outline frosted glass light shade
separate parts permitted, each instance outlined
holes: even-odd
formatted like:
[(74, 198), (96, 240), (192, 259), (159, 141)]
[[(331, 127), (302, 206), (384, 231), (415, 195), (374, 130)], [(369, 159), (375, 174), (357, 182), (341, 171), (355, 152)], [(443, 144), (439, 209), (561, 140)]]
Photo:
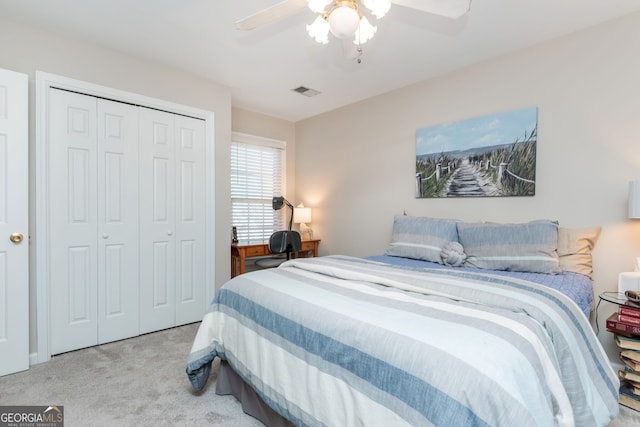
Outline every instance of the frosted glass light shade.
[(354, 40), (354, 44), (361, 45), (365, 43), (372, 38), (375, 34), (377, 30), (377, 26), (373, 26), (364, 15), (360, 21), (359, 27), (356, 31)]
[(369, 9), (374, 16), (378, 19), (384, 17), (389, 10), (391, 6), (391, 0), (361, 0), (362, 4), (368, 9)]
[(307, 25), (306, 28), (309, 35), (312, 38), (317, 42), (321, 44), (327, 44), (329, 40), (328, 39), (328, 34), (330, 29), (329, 24), (325, 19), (320, 16), (318, 16), (311, 25)]
[(636, 180), (629, 183), (629, 194), (628, 217), (631, 218), (640, 218), (640, 180)]
[(328, 18), (331, 32), (335, 37), (342, 39), (352, 37), (355, 33), (360, 21), (359, 13), (347, 3), (345, 3), (340, 5), (331, 12)]

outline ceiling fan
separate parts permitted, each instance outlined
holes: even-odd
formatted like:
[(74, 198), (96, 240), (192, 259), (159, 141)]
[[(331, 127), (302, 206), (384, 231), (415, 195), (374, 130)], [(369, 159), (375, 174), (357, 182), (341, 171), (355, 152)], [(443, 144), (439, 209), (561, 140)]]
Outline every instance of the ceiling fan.
[[(290, 15), (306, 7), (318, 14), (312, 24), (306, 26), (309, 36), (319, 43), (327, 44), (329, 31), (336, 37), (343, 40), (345, 56), (352, 58), (358, 57), (362, 52), (360, 46), (372, 38), (378, 28), (370, 23), (369, 18), (376, 20), (381, 18), (389, 11), (391, 4), (453, 19), (459, 18), (469, 11), (471, 0), (283, 0), (276, 4), (240, 20), (235, 23), (236, 28), (240, 30), (251, 30)], [(349, 45), (358, 47), (356, 49), (350, 48)]]

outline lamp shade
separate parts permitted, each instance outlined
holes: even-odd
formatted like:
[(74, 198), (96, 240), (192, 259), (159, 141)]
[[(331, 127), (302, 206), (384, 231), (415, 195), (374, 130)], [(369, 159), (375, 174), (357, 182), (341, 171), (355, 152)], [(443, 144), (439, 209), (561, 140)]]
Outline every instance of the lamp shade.
[(294, 208), (294, 223), (310, 223), (311, 221), (311, 208), (306, 207), (305, 208), (303, 204), (301, 204)]
[(318, 16), (311, 25), (307, 25), (306, 28), (309, 35), (312, 38), (317, 42), (321, 44), (328, 44), (328, 34), (330, 30), (329, 24), (322, 16)]
[(629, 183), (629, 194), (628, 217), (631, 218), (640, 218), (640, 180), (636, 180)]
[(384, 17), (389, 10), (391, 6), (391, 0), (361, 0), (362, 4), (371, 11), (372, 14), (378, 19)]
[(372, 25), (364, 15), (360, 21), (358, 28), (355, 34), (354, 43), (357, 45), (361, 45), (365, 43), (373, 37), (377, 31), (377, 27)]
[(328, 18), (330, 26), (331, 33), (338, 38), (343, 39), (351, 37), (355, 34), (357, 28), (360, 22), (360, 17), (357, 10), (353, 8), (352, 4), (348, 2), (340, 2), (336, 8), (332, 10)]

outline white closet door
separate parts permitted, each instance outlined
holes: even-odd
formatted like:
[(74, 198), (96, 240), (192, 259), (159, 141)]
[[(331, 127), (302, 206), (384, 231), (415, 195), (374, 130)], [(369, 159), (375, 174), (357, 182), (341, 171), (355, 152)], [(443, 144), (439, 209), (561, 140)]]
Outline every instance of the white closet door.
[(144, 333), (175, 326), (175, 297), (176, 293), (175, 274), (176, 257), (175, 240), (175, 203), (176, 199), (174, 115), (146, 108), (140, 108), (140, 267), (140, 332)]
[(200, 321), (206, 309), (205, 258), (205, 203), (205, 122), (201, 120), (175, 115), (177, 180), (176, 191), (176, 249), (177, 253), (176, 274), (176, 325)]
[(138, 237), (138, 108), (127, 104), (105, 100), (98, 100), (97, 158), (98, 232), (98, 342), (103, 343), (135, 336), (139, 334)]
[(50, 90), (49, 138), (49, 172), (50, 242), (48, 250), (50, 258), (51, 351), (55, 354), (97, 344), (97, 161), (96, 148), (97, 144), (96, 119), (97, 99), (92, 97), (55, 89)]
[(29, 365), (29, 263), (28, 212), (28, 75), (0, 69), (0, 376), (28, 369)]

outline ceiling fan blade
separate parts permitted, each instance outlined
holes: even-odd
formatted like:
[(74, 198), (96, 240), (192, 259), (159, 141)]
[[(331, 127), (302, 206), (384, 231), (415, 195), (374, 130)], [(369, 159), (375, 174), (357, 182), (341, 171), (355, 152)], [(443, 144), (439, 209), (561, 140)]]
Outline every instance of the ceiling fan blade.
[(241, 30), (251, 30), (279, 19), (287, 16), (303, 8), (307, 7), (307, 0), (284, 0), (272, 6), (262, 10), (254, 14), (235, 22), (236, 29)]
[(391, 3), (402, 6), (453, 19), (459, 18), (468, 12), (470, 9), (471, 0), (391, 0)]

